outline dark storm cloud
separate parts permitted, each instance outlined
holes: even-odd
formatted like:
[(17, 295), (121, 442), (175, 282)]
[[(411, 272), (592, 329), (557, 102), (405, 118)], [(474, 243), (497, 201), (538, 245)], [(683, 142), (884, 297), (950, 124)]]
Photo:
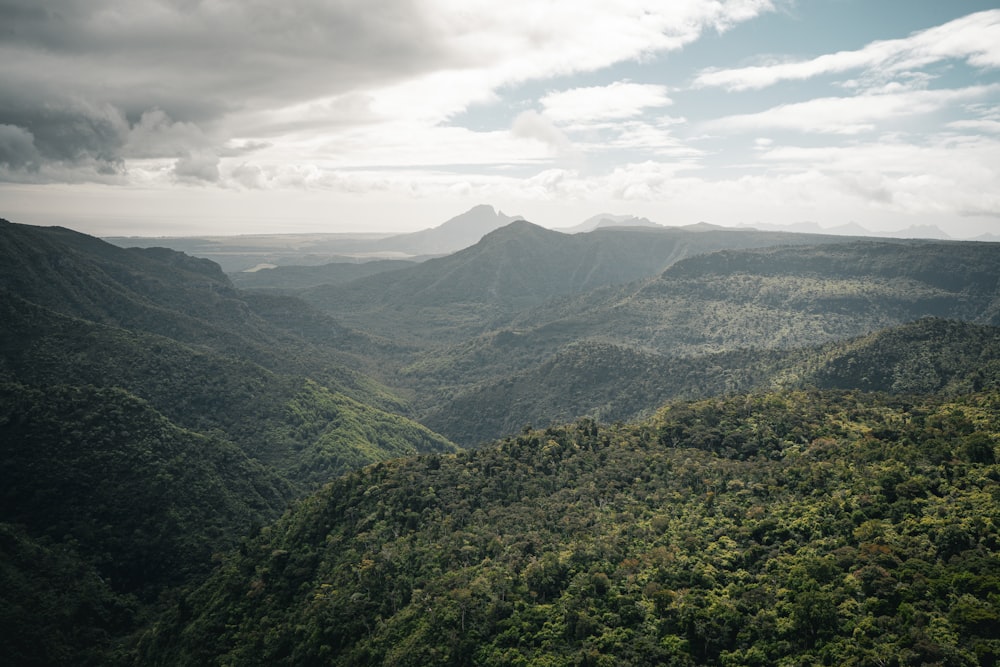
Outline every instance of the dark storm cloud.
[(64, 161), (77, 161), (88, 156), (107, 161), (115, 158), (127, 139), (128, 125), (121, 113), (110, 105), (95, 106), (82, 102), (59, 105), (49, 104), (38, 108), (15, 110), (7, 108), (2, 120), (7, 124), (24, 129), (32, 134), (34, 147), (42, 158)]
[(37, 168), (41, 158), (34, 144), (34, 136), (24, 128), (12, 125), (0, 125), (0, 165), (5, 165), (14, 169), (25, 169), (32, 170)]
[(37, 168), (49, 162), (112, 168), (127, 157), (181, 157), (213, 140), (220, 145), (228, 138), (227, 118), (236, 111), (255, 112), (397, 80), (441, 65), (447, 59), (428, 34), (432, 30), (413, 2), (405, 0), (310, 0), (292, 3), (255, 0), (0, 0), (0, 127), (0, 162), (13, 169)]

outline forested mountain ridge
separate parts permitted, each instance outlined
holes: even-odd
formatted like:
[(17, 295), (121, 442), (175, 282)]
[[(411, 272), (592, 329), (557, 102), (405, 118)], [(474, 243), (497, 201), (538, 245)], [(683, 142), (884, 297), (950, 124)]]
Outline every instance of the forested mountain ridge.
[[(902, 394), (958, 394), (1000, 388), (1000, 328), (958, 321), (926, 318), (842, 342), (787, 350), (748, 348), (690, 356), (665, 355), (610, 343), (584, 342), (567, 345), (549, 358), (513, 375), (485, 382), (450, 397), (447, 402), (423, 415), (421, 422), (467, 447), (515, 433), (527, 423), (540, 427), (585, 416), (606, 422), (635, 420), (670, 400), (700, 398), (748, 391), (808, 387), (863, 390)], [(475, 421), (461, 417), (476, 414)]]
[[(277, 517), (290, 501), (347, 470), (375, 461), (422, 452), (455, 451), (453, 443), (400, 415), (401, 398), (359, 370), (361, 351), (384, 348), (380, 342), (345, 329), (299, 300), (240, 294), (215, 264), (163, 249), (122, 249), (68, 230), (39, 228), (0, 223), (0, 464), (0, 585), (5, 609), (23, 609), (22, 594), (39, 597), (37, 607), (2, 616), (0, 653), (20, 664), (106, 664), (119, 641), (143, 622), (158, 597), (207, 573), (212, 553), (229, 549), (251, 529)], [(81, 585), (64, 587), (59, 580), (69, 572), (80, 573)], [(309, 324), (303, 332), (288, 327)]]
[(178, 428), (138, 398), (120, 389), (61, 385), (34, 387), (0, 381), (0, 627), (0, 653), (10, 665), (109, 665), (122, 640), (146, 623), (149, 610), (163, 592), (205, 576), (212, 568), (212, 554), (229, 550), (255, 526), (263, 525), (281, 512), (294, 495), (289, 484), (274, 471), (250, 459), (230, 441)]
[[(497, 323), (556, 297), (583, 293), (608, 285), (617, 285), (656, 275), (682, 258), (723, 248), (760, 247), (779, 243), (794, 244), (842, 242), (844, 238), (731, 230), (696, 232), (673, 228), (612, 228), (572, 235), (554, 231), (520, 220), (487, 234), (477, 244), (445, 257), (432, 259), (412, 267), (363, 278), (346, 285), (323, 286), (301, 291), (302, 297), (353, 326), (382, 335), (397, 336), (429, 342), (451, 341), (497, 327)], [(407, 323), (406, 327), (398, 326), (401, 319)]]
[[(382, 410), (401, 412), (401, 399), (369, 376), (343, 365), (363, 366), (356, 356), (372, 349), (382, 350), (377, 342), (349, 331), (296, 299), (282, 296), (280, 307), (265, 295), (242, 295), (214, 264), (164, 249), (122, 249), (74, 232), (4, 223), (0, 228), (3, 256), (0, 289), (5, 292), (0, 323), (0, 372), (19, 382), (40, 385), (74, 383), (121, 387), (144, 399), (177, 423), (192, 429), (222, 430), (251, 456), (263, 459), (300, 484), (321, 482), (351, 466), (403, 453), (408, 437), (415, 440), (410, 452), (447, 449), (451, 445), (402, 417)], [(295, 411), (303, 401), (318, 413), (344, 412), (344, 434), (332, 448), (312, 439), (324, 431), (312, 426), (302, 432)], [(312, 445), (325, 452), (317, 458), (308, 454)], [(202, 271), (193, 273), (187, 269), (189, 262)], [(360, 458), (355, 446), (366, 451)]]
[(157, 326), (153, 313), (177, 326), (176, 321), (188, 317), (244, 317), (230, 281), (215, 263), (165, 249), (121, 249), (89, 236), (58, 227), (42, 228), (16, 224), (0, 220), (0, 287), (27, 300), (66, 314), (98, 322), (142, 326)]
[[(120, 248), (88, 236), (60, 228), (42, 228), (0, 221), (0, 291), (57, 313), (123, 329), (161, 335), (177, 341), (248, 359), (267, 367), (287, 371), (293, 369), (336, 382), (363, 400), (375, 397), (364, 394), (368, 381), (351, 374), (352, 356), (358, 349), (370, 348), (372, 339), (346, 329), (326, 315), (325, 337), (320, 346), (255, 309), (214, 263), (162, 248)], [(304, 354), (309, 356), (308, 363), (299, 363)]]
[[(399, 383), (412, 387), (419, 418), (468, 444), (511, 432), (491, 429), (537, 421), (543, 404), (562, 416), (569, 407), (585, 405), (574, 396), (603, 381), (590, 371), (604, 367), (603, 354), (624, 355), (619, 362), (636, 370), (636, 383), (648, 387), (653, 395), (643, 408), (650, 409), (664, 396), (657, 385), (678, 387), (677, 373), (689, 373), (691, 362), (678, 360), (742, 351), (737, 357), (721, 357), (719, 376), (704, 378), (705, 386), (729, 391), (761, 385), (738, 377), (752, 357), (763, 359), (752, 373), (767, 373), (768, 350), (788, 352), (846, 340), (930, 316), (996, 326), (1000, 323), (1000, 247), (988, 243), (870, 241), (723, 251), (682, 259), (655, 277), (552, 299), (494, 323), (494, 328), (473, 338), (427, 345), (401, 371)], [(607, 384), (606, 397), (595, 396), (583, 414), (617, 414), (618, 407), (606, 412), (601, 407), (639, 391), (619, 369), (608, 368), (618, 384)], [(446, 309), (434, 311), (442, 328), (448, 322)], [(559, 388), (545, 378), (553, 371), (562, 379)], [(520, 404), (502, 400), (505, 386)], [(483, 422), (463, 420), (469, 413), (487, 418)], [(530, 417), (517, 415), (523, 406)], [(466, 412), (474, 404), (484, 410)], [(654, 377), (661, 370), (667, 381)], [(419, 320), (421, 312), (407, 316)], [(667, 364), (657, 357), (674, 359)]]
[(531, 311), (512, 325), (522, 327), (530, 322), (538, 329), (571, 328), (577, 337), (606, 337), (672, 354), (729, 349), (735, 346), (792, 347), (846, 338), (928, 316), (957, 319), (995, 325), (1000, 323), (1000, 247), (988, 243), (866, 241), (803, 247), (785, 247), (721, 251), (682, 260), (653, 279), (629, 287), (580, 297), (555, 307)]
[(726, 250), (691, 258), (672, 268), (668, 275), (675, 277), (692, 277), (701, 275), (752, 274), (764, 276), (815, 275), (846, 278), (860, 275), (909, 279), (946, 290), (972, 289), (978, 291), (995, 290), (998, 280), (994, 261), (999, 251), (992, 243), (916, 240), (890, 241), (883, 239), (866, 239), (814, 246), (806, 255), (793, 248), (779, 246), (742, 251)]
[(997, 394), (899, 401), (864, 394), (816, 391), (753, 395), (670, 405), (643, 424), (610, 428), (585, 420), (571, 426), (532, 430), (477, 451), (393, 461), (345, 476), (261, 533), (147, 634), (140, 650), (152, 665), (242, 664), (549, 665), (994, 664), (1000, 654), (995, 628), (1000, 621), (1000, 469), (996, 463), (1000, 408)]
[[(767, 244), (775, 235), (713, 231), (611, 230), (568, 236), (518, 222), (453, 256), (304, 294), (337, 295), (326, 313), (284, 291), (241, 291), (213, 264), (162, 249), (123, 249), (65, 230), (0, 223), (0, 447), (4, 463), (0, 509), (0, 608), (0, 652), (24, 664), (384, 663), (389, 664), (772, 664), (782, 661), (868, 664), (890, 654), (910, 663), (973, 664), (998, 654), (986, 630), (995, 615), (995, 490), (997, 354), (997, 251), (985, 244), (835, 241), (796, 236), (797, 247), (725, 249), (725, 243)], [(301, 501), (277, 524), (266, 526), (289, 501), (326, 482), (332, 485)], [(900, 393), (900, 398), (793, 389), (830, 387)], [(428, 425), (466, 446), (510, 436), (465, 454)], [(156, 618), (161, 618), (135, 647), (125, 638)], [(910, 563), (937, 587), (918, 589)], [(218, 572), (197, 591), (214, 558)], [(762, 525), (759, 507), (781, 523)]]

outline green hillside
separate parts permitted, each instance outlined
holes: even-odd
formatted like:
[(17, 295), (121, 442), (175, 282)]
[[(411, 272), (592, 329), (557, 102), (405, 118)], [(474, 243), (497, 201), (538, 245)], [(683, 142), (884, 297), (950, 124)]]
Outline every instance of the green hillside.
[(844, 342), (790, 350), (744, 349), (693, 356), (668, 356), (605, 343), (570, 344), (551, 357), (527, 369), (456, 394), (421, 417), (424, 424), (461, 444), (473, 445), (519, 431), (526, 423), (538, 426), (566, 422), (584, 416), (607, 422), (638, 419), (669, 400), (731, 394), (755, 389), (806, 387), (867, 390), (901, 394), (956, 394), (1000, 388), (1000, 328), (957, 321), (926, 318)]
[(569, 333), (577, 339), (600, 337), (672, 354), (688, 354), (746, 347), (790, 348), (844, 339), (929, 316), (1000, 325), (1000, 245), (983, 243), (883, 242), (869, 241), (795, 248), (787, 247), (718, 252), (682, 260), (654, 279), (630, 288), (589, 295), (550, 308), (531, 311), (513, 326), (531, 325), (540, 345), (548, 333)]
[[(175, 423), (196, 432), (221, 434), (238, 445), (244, 453), (269, 465), (297, 488), (312, 488), (353, 467), (403, 454), (453, 450), (453, 445), (410, 420), (353, 399), (341, 391), (296, 374), (276, 373), (248, 360), (181, 343), (162, 336), (130, 331), (60, 315), (13, 297), (1, 304), (0, 347), (3, 353), (0, 375), (35, 386), (62, 384), (121, 388), (145, 400)], [(370, 381), (372, 394), (378, 385)], [(303, 413), (311, 416), (305, 424)]]
[(898, 394), (939, 394), (952, 395), (1000, 388), (1000, 328), (926, 317), (918, 321), (827, 347), (819, 354), (805, 355), (802, 361), (777, 374), (776, 384), (886, 392)]
[(356, 281), (347, 286), (322, 286), (303, 291), (302, 297), (354, 327), (402, 340), (427, 342), (452, 341), (495, 328), (518, 313), (556, 298), (654, 276), (682, 258), (726, 248), (760, 247), (779, 243), (798, 244), (830, 242), (838, 238), (754, 231), (718, 230), (702, 232), (672, 228), (611, 228), (571, 235), (553, 231), (519, 220), (484, 236), (477, 244), (446, 257), (429, 260), (411, 268), (380, 274)]
[[(214, 264), (165, 249), (122, 249), (68, 230), (0, 224), (0, 249), (4, 250), (0, 288), (5, 297), (0, 304), (0, 373), (17, 382), (36, 385), (71, 384), (120, 387), (144, 399), (178, 425), (201, 432), (221, 432), (254, 458), (264, 461), (301, 487), (320, 483), (350, 468), (404, 453), (450, 450), (451, 444), (396, 413), (406, 410), (400, 397), (358, 369), (369, 363), (367, 355), (393, 349), (367, 336), (350, 331), (297, 299), (240, 293)], [(300, 410), (324, 416), (329, 421), (302, 428)]]
[(395, 346), (346, 329), (298, 299), (239, 293), (215, 264), (163, 249), (125, 250), (68, 230), (2, 223), (0, 227), (0, 579), (3, 586), (0, 653), (23, 665), (108, 664), (135, 630), (145, 624), (160, 599), (208, 574), (214, 555), (228, 550), (253, 529), (276, 519), (291, 500), (351, 469), (402, 455), (455, 451), (454, 444), (405, 417), (403, 399), (361, 370), (371, 363), (368, 352), (391, 354)]
[(251, 459), (231, 442), (216, 435), (202, 435), (176, 426), (141, 400), (121, 389), (63, 385), (35, 387), (0, 382), (0, 561), (0, 651), (9, 665), (108, 665), (124, 650), (126, 638), (146, 624), (157, 603), (174, 588), (205, 577), (213, 568), (213, 556), (230, 550), (256, 526), (267, 524), (284, 509), (293, 495), (290, 485), (273, 470)]
[(475, 452), (394, 461), (348, 475), (308, 500), (229, 558), (211, 578), (149, 632), (141, 645), (145, 665), (232, 664), (555, 665), (994, 664), (1000, 654), (996, 628), (1000, 620), (1000, 469), (996, 463), (1000, 408), (997, 394), (958, 397), (953, 401), (895, 401), (857, 393), (802, 392), (744, 396), (671, 405), (641, 425), (606, 428), (589, 421), (525, 433)]
[(188, 580), (194, 571), (206, 571), (212, 551), (231, 546), (251, 525), (269, 519), (282, 510), (292, 495), (288, 484), (273, 471), (253, 461), (229, 441), (178, 428), (144, 402), (119, 389), (101, 389), (90, 386), (50, 386), (43, 389), (3, 383), (0, 388), (0, 437), (5, 443), (2, 451), (0, 520), (25, 526), (30, 534), (75, 543), (118, 592), (141, 592)]
[[(526, 423), (541, 427), (570, 421), (585, 416), (604, 422), (631, 420), (658, 407), (669, 399), (723, 395), (765, 384), (788, 354), (763, 351), (742, 350), (694, 357), (671, 357), (606, 343), (583, 342), (568, 345), (551, 357), (526, 370), (502, 378), (486, 381), (470, 390), (458, 393), (442, 404), (429, 410), (421, 422), (459, 443), (470, 446), (518, 432)], [(472, 414), (478, 416), (473, 421), (463, 416)]]
[[(412, 356), (393, 383), (411, 388), (417, 416), (466, 445), (507, 434), (526, 423), (543, 424), (584, 415), (629, 419), (671, 397), (695, 396), (773, 384), (767, 375), (780, 372), (794, 380), (826, 386), (893, 390), (878, 378), (857, 386), (860, 377), (834, 382), (846, 369), (835, 370), (828, 382), (808, 368), (771, 367), (773, 352), (789, 355), (786, 364), (794, 363), (796, 351), (847, 340), (930, 317), (996, 326), (1000, 321), (1000, 245), (983, 243), (868, 241), (805, 246), (722, 251), (681, 260), (658, 276), (624, 285), (611, 285), (580, 294), (554, 298), (497, 323), (496, 329), (449, 343), (447, 337)], [(925, 351), (938, 346), (934, 332), (926, 332)], [(931, 352), (928, 357), (942, 361), (947, 355)], [(908, 363), (919, 366), (923, 358), (915, 356)], [(950, 332), (940, 331), (947, 348)]]
[(603, 229), (571, 236), (516, 222), (451, 257), (300, 292), (312, 303), (280, 290), (239, 290), (215, 264), (161, 248), (125, 249), (71, 231), (0, 222), (0, 655), (23, 665), (365, 664), (548, 665), (994, 664), (998, 656), (998, 437), (1000, 246), (990, 244), (862, 241), (725, 230)]
[[(301, 334), (281, 321), (285, 313), (273, 314), (273, 308), (254, 309), (257, 304), (235, 289), (216, 264), (163, 248), (123, 249), (88, 236), (60, 228), (42, 228), (0, 221), (0, 293), (5, 301), (17, 299), (70, 317), (139, 333), (148, 333), (258, 364), (276, 372), (306, 374), (318, 380), (335, 383), (359, 399), (378, 401), (381, 397), (369, 391), (370, 380), (352, 371), (359, 350), (371, 345), (370, 338), (346, 329), (327, 316), (316, 313), (314, 317), (324, 317), (325, 335), (321, 338)], [(298, 321), (311, 308), (291, 297), (285, 297), (285, 311), (293, 310)]]

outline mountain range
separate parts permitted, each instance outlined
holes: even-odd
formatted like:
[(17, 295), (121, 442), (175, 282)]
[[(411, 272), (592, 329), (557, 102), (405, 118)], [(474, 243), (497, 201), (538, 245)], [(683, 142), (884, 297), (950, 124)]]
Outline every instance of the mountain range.
[(991, 243), (861, 238), (692, 225), (682, 229), (604, 215), (576, 234), (549, 230), (485, 207), (415, 237), (353, 239), (395, 253), (477, 238), (436, 258), (291, 267), (228, 275), (215, 262), (163, 247), (125, 248), (69, 230), (0, 222), (0, 650), (16, 664), (776, 664), (780, 661), (873, 664), (884, 654), (912, 664), (992, 664), (1000, 655), (990, 631), (1000, 619), (997, 395), (1000, 384), (1000, 246)]
[[(315, 233), (190, 237), (110, 237), (105, 240), (121, 247), (166, 247), (216, 262), (228, 273), (261, 273), (259, 276), (234, 276), (234, 280), (253, 286), (277, 287), (282, 279), (276, 277), (275, 284), (268, 284), (270, 270), (280, 267), (282, 275), (290, 267), (333, 265), (326, 270), (326, 278), (336, 283), (358, 268), (352, 265), (379, 260), (402, 260), (417, 261), (453, 253), (476, 243), (484, 236), (523, 217), (507, 215), (490, 205), (479, 205), (434, 227), (410, 233)], [(703, 222), (666, 226), (691, 231), (752, 230), (837, 236), (948, 240), (952, 237), (934, 225), (921, 225), (890, 232), (874, 232), (854, 222), (827, 228), (812, 222), (803, 222), (785, 226), (758, 222), (726, 227)], [(661, 228), (665, 226), (643, 217), (605, 213), (588, 217), (578, 225), (556, 230), (568, 234), (585, 233), (604, 228), (625, 227)], [(1000, 236), (986, 233), (970, 241), (1000, 241)], [(371, 273), (374, 266), (360, 272)], [(297, 270), (298, 277), (306, 275)]]

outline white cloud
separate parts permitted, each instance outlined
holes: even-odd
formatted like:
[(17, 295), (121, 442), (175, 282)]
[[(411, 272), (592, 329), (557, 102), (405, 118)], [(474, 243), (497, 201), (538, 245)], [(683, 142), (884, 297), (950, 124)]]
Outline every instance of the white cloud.
[(997, 133), (1000, 134), (1000, 120), (981, 119), (975, 120), (962, 120), (949, 122), (947, 126), (950, 128), (960, 130), (967, 130), (979, 132)]
[(218, 181), (220, 176), (219, 166), (220, 158), (216, 155), (208, 153), (198, 153), (177, 159), (173, 169), (173, 175), (180, 181), (192, 183), (209, 183)]
[(611, 151), (630, 151), (634, 153), (644, 153), (658, 158), (689, 159), (705, 155), (704, 151), (677, 137), (673, 131), (676, 126), (686, 123), (684, 119), (668, 117), (663, 117), (649, 121), (637, 120), (601, 124), (594, 127), (600, 130), (598, 138), (587, 141), (578, 141), (576, 145), (589, 154), (599, 154)]
[(839, 190), (881, 208), (907, 214), (925, 214), (931, 212), (942, 214), (965, 215), (971, 214), (1000, 216), (1000, 196), (993, 184), (1000, 182), (1000, 140), (987, 137), (942, 135), (928, 145), (920, 146), (893, 140), (870, 142), (856, 145), (816, 147), (777, 147), (760, 157), (779, 173), (817, 172), (826, 175)]
[(648, 109), (668, 106), (673, 103), (667, 95), (667, 86), (651, 84), (641, 84), (619, 81), (606, 86), (578, 88), (546, 94), (540, 101), (547, 117), (559, 123), (586, 123), (598, 121), (627, 119), (639, 116)]
[(755, 131), (761, 129), (786, 129), (804, 132), (851, 135), (874, 130), (879, 122), (909, 116), (934, 112), (954, 103), (983, 98), (1000, 90), (1000, 83), (956, 89), (921, 90), (882, 94), (866, 94), (850, 97), (828, 97), (777, 106), (762, 112), (729, 116), (706, 122), (709, 129), (725, 131)]
[(666, 3), (655, 0), (623, 0), (612, 3), (601, 0), (560, 0), (545, 2), (522, 0), (500, 3), (489, 0), (432, 0), (425, 3), (428, 15), (434, 17), (436, 34), (465, 65), (464, 69), (472, 69), (493, 73), (508, 82), (594, 70), (659, 52), (674, 51), (694, 41), (707, 29), (724, 30), (774, 8), (770, 0), (676, 0)]
[(552, 123), (548, 117), (533, 110), (527, 110), (518, 115), (515, 119), (511, 129), (512, 134), (516, 137), (537, 140), (551, 147), (556, 155), (568, 155), (573, 152), (572, 145), (564, 133)]
[(823, 55), (807, 61), (786, 62), (731, 69), (709, 69), (700, 73), (693, 82), (696, 87), (721, 87), (734, 91), (764, 88), (785, 80), (803, 80), (826, 74), (839, 73), (856, 69), (876, 70), (877, 77), (900, 74), (932, 63), (950, 59), (961, 59), (976, 67), (987, 68), (1000, 68), (1000, 9), (975, 13), (911, 35), (907, 38), (872, 42), (862, 49)]
[[(0, 6), (0, 20), (7, 36), (0, 46), (0, 124), (32, 131), (42, 159), (50, 159), (44, 134), (33, 130), (43, 116), (67, 145), (85, 146), (102, 169), (111, 169), (120, 159), (182, 158), (188, 151), (218, 152), (233, 140), (273, 144), (272, 154), (309, 144), (334, 147), (347, 128), (402, 123), (432, 138), (434, 126), (474, 104), (495, 101), (498, 89), (534, 80), (591, 71), (677, 49), (694, 41), (706, 30), (723, 30), (773, 8), (768, 0), (677, 0), (670, 3), (642, 0), (609, 3), (598, 0), (513, 1), (500, 4), (483, 0), (307, 0), (284, 4), (261, 0), (238, 2), (168, 2), (164, 0), (50, 0), (48, 15), (21, 11), (16, 7)], [(630, 101), (623, 98), (619, 110), (603, 109), (604, 116), (625, 113)], [(59, 117), (45, 111), (55, 107), (66, 111)], [(626, 96), (641, 89), (623, 89)]]
[(267, 183), (267, 179), (264, 172), (259, 166), (246, 163), (241, 163), (231, 170), (229, 177), (244, 188), (253, 189), (260, 189), (265, 187)]

